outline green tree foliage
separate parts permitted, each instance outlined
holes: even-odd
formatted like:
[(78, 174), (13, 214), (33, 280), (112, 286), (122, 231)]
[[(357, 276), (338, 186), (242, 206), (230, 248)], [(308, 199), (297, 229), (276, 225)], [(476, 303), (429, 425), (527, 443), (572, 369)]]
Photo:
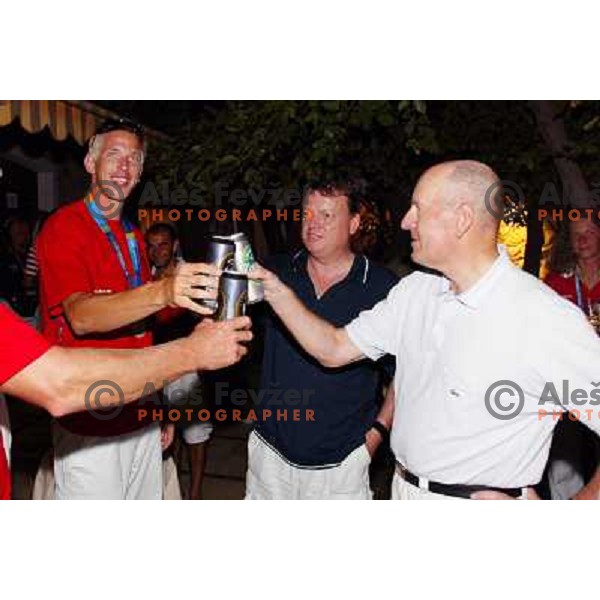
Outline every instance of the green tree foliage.
[[(554, 165), (555, 157), (540, 134), (532, 106), (526, 101), (232, 101), (207, 104), (205, 111), (172, 130), (172, 143), (158, 144), (149, 155), (149, 168), (155, 181), (166, 178), (170, 185), (200, 190), (206, 206), (213, 206), (215, 189), (253, 191), (280, 189), (299, 189), (310, 180), (333, 175), (359, 175), (369, 181), (371, 194), (381, 211), (392, 212), (394, 224), (407, 208), (411, 191), (419, 174), (432, 163), (455, 158), (472, 158), (488, 163), (506, 180), (513, 181), (522, 189), (531, 209), (535, 208), (548, 183), (553, 184), (560, 194), (561, 182)], [(600, 122), (600, 102), (563, 102), (558, 117), (564, 120), (570, 143), (567, 152), (580, 165), (591, 186), (600, 181), (600, 165), (598, 161)], [(531, 234), (537, 225), (532, 223)]]
[(412, 159), (424, 154), (435, 154), (439, 150), (434, 130), (430, 126), (425, 103), (418, 101), (277, 101), (255, 102), (235, 101), (208, 108), (207, 112), (189, 126), (180, 128), (174, 136), (174, 143), (155, 149), (150, 168), (175, 183), (199, 187), (209, 196), (216, 185), (247, 189), (297, 188), (314, 179), (326, 176), (351, 174), (365, 177), (372, 185), (374, 193), (390, 195), (406, 187), (406, 170), (411, 167)]
[[(199, 186), (207, 191), (220, 181), (232, 187), (255, 188), (301, 185), (308, 180), (326, 175), (350, 173), (365, 176), (376, 195), (397, 196), (410, 190), (416, 176), (430, 163), (455, 158), (474, 158), (490, 164), (502, 178), (517, 182), (523, 187), (528, 197), (540, 193), (547, 181), (559, 182), (552, 164), (552, 155), (542, 140), (529, 104), (524, 101), (235, 101), (207, 105), (206, 111), (172, 130), (172, 142), (156, 144), (149, 156), (149, 168), (156, 177), (168, 179), (171, 183)], [(571, 142), (570, 154), (581, 166), (590, 182), (600, 181), (600, 163), (596, 160), (600, 147), (600, 102), (564, 102), (560, 116), (564, 119)]]

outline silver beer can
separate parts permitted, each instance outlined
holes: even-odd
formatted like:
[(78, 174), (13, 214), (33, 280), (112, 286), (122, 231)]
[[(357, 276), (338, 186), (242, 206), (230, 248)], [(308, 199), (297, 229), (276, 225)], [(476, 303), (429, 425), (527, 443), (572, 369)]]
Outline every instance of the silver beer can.
[[(238, 272), (248, 274), (256, 262), (252, 250), (250, 243), (247, 237), (244, 233), (237, 233), (228, 237), (235, 245), (234, 269)], [(264, 293), (263, 286), (261, 282), (248, 279), (248, 304), (258, 303), (264, 299)]]
[[(217, 266), (220, 270), (225, 271), (234, 268), (234, 264), (236, 248), (234, 242), (226, 236), (211, 235), (208, 239), (206, 249), (205, 262)], [(216, 300), (205, 299), (197, 302), (212, 310), (217, 310), (218, 304)]]
[(221, 274), (218, 295), (218, 306), (214, 318), (218, 321), (222, 321), (245, 315), (248, 301), (248, 279), (245, 273), (226, 271)]
[(235, 257), (236, 248), (232, 239), (228, 236), (211, 235), (207, 240), (206, 263), (213, 264), (223, 271), (233, 268)]

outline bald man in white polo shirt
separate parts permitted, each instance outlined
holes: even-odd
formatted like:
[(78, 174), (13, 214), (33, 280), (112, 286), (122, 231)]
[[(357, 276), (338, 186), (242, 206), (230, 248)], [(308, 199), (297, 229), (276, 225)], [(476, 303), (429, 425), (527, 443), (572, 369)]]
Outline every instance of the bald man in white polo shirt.
[[(387, 298), (343, 328), (337, 328), (315, 316), (273, 274), (258, 266), (253, 276), (264, 281), (266, 299), (307, 352), (326, 366), (336, 367), (367, 358), (375, 360), (388, 352), (396, 357), (396, 404), (390, 444), (398, 462), (391, 495), (398, 499), (449, 499), (479, 497), (534, 497), (529, 488), (540, 481), (547, 460), (553, 430), (559, 416), (577, 407), (584, 423), (600, 434), (600, 388), (600, 346), (600, 340), (582, 313), (535, 278), (517, 268), (495, 244), (499, 223), (493, 208), (500, 206), (501, 188), (497, 175), (486, 165), (473, 161), (453, 161), (430, 168), (420, 179), (401, 227), (411, 232), (414, 261), (440, 274), (413, 273), (393, 288)], [(598, 497), (600, 482), (596, 478), (577, 496), (581, 498)], [(565, 379), (571, 391), (579, 389), (575, 405), (565, 403), (563, 391)], [(548, 400), (553, 389), (557, 391), (555, 401)]]

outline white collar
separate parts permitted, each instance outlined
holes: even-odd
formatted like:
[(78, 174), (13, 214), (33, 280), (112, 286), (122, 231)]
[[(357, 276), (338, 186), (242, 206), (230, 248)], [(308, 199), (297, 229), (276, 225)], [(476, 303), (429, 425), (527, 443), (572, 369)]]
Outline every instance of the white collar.
[(498, 256), (494, 261), (489, 269), (467, 290), (459, 294), (455, 294), (452, 290), (450, 280), (443, 275), (440, 282), (440, 295), (447, 296), (448, 299), (453, 299), (471, 308), (478, 309), (481, 304), (499, 276), (504, 271), (506, 267), (512, 264), (503, 245), (498, 245)]

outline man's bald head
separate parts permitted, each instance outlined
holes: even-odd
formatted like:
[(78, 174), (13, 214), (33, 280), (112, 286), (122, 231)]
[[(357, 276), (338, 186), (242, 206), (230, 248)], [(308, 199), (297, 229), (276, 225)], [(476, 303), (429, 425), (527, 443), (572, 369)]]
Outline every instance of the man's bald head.
[(500, 220), (486, 207), (486, 196), (489, 196), (489, 203), (494, 212), (500, 212), (503, 206), (501, 182), (496, 173), (488, 166), (481, 162), (470, 160), (459, 160), (442, 163), (431, 168), (423, 175), (419, 183), (432, 186), (437, 201), (442, 202), (447, 208), (456, 208), (462, 203), (466, 203), (473, 209), (476, 225), (496, 230)]
[(403, 219), (402, 228), (411, 232), (414, 261), (445, 273), (451, 271), (457, 263), (464, 267), (465, 262), (477, 256), (492, 256), (496, 251), (498, 220), (486, 207), (486, 196), (492, 195), (492, 202), (497, 199), (493, 197), (501, 194), (501, 186), (497, 175), (487, 166), (477, 161), (450, 161), (430, 168), (419, 180), (413, 194), (411, 207)]

